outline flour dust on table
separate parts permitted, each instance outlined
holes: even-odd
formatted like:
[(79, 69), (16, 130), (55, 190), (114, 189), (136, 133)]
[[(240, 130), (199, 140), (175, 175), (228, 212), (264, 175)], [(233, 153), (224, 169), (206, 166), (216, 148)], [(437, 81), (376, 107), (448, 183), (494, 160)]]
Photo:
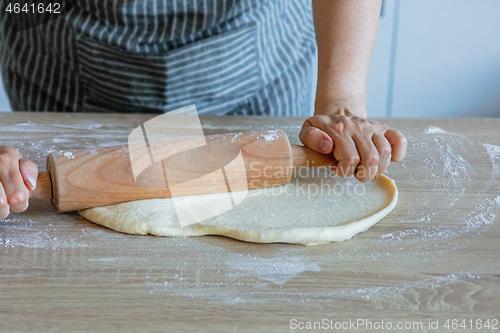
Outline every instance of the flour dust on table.
[[(181, 227), (172, 198), (164, 199), (142, 200), (84, 210), (78, 213), (93, 222), (118, 231), (132, 234), (181, 237), (186, 236), (221, 235), (244, 241), (260, 243), (289, 243), (307, 245), (316, 245), (330, 242), (347, 240), (369, 228), (389, 214), (396, 207), (398, 193), (394, 181), (382, 175), (370, 183), (362, 184), (354, 178), (341, 178), (330, 172), (317, 172), (322, 168), (314, 169), (303, 168), (296, 171), (290, 183), (283, 187), (255, 190), (251, 190), (244, 201), (232, 209), (220, 215), (192, 225)], [(213, 194), (193, 197), (193, 203), (200, 204), (200, 198), (206, 198), (207, 202), (212, 202), (225, 194)]]

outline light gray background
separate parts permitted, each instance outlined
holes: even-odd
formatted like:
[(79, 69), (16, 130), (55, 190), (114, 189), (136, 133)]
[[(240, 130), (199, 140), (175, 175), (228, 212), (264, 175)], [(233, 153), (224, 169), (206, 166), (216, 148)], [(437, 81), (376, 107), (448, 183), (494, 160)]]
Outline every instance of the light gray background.
[(3, 111), (11, 111), (10, 105), (7, 97), (5, 93), (2, 80), (0, 74), (0, 112)]
[[(367, 104), (369, 116), (376, 117), (390, 116), (407, 117), (500, 116), (500, 0), (384, 0), (376, 45), (369, 74)], [(0, 82), (0, 111), (11, 110)]]

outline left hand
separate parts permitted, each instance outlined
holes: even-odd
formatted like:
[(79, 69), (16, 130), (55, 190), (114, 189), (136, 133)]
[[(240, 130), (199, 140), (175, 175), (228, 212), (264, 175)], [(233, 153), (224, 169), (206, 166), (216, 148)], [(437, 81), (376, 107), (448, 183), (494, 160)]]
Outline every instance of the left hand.
[(391, 162), (400, 162), (405, 156), (408, 142), (402, 133), (383, 124), (366, 119), (364, 106), (360, 104), (342, 102), (330, 102), (326, 105), (316, 105), (315, 115), (306, 120), (299, 135), (301, 142), (306, 146), (318, 152), (326, 154), (332, 153), (338, 162), (332, 165), (332, 171), (343, 178), (353, 175), (361, 182), (369, 182), (378, 174), (385, 172)]

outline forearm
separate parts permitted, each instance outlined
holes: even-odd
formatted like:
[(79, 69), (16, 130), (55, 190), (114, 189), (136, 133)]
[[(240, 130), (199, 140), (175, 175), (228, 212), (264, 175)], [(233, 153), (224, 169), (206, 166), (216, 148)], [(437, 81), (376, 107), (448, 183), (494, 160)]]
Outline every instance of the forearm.
[[(318, 80), (316, 98), (316, 105), (326, 105), (333, 102), (339, 104), (343, 101), (360, 105), (364, 105), (366, 101), (366, 83), (371, 56), (375, 42), (382, 0), (313, 0), (314, 23), (318, 48)], [(316, 107), (315, 114), (329, 112), (330, 108)], [(363, 107), (360, 112), (359, 116), (366, 117), (366, 112)]]
[(315, 106), (315, 115), (306, 120), (299, 135), (301, 142), (307, 147), (324, 154), (333, 154), (336, 160), (331, 169), (341, 177), (355, 176), (361, 182), (371, 181), (376, 175), (386, 171), (391, 161), (396, 162), (405, 157), (407, 142), (402, 133), (383, 124), (366, 119), (366, 84), (371, 56), (375, 42), (381, 5), (381, 0), (313, 0), (313, 9), (318, 48), (318, 82)]

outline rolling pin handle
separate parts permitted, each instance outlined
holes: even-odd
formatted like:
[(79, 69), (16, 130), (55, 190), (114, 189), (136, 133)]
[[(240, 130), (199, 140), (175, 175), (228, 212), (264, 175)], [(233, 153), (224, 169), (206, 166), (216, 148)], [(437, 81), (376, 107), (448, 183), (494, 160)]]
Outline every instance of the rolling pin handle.
[(52, 198), (52, 185), (50, 175), (48, 172), (39, 172), (36, 187), (34, 190), (30, 191), (30, 198), (43, 199), (47, 199)]
[(298, 145), (291, 145), (293, 162), (293, 168), (297, 169), (301, 167), (327, 167), (332, 165), (336, 160), (332, 154), (323, 154), (315, 151), (307, 147)]

